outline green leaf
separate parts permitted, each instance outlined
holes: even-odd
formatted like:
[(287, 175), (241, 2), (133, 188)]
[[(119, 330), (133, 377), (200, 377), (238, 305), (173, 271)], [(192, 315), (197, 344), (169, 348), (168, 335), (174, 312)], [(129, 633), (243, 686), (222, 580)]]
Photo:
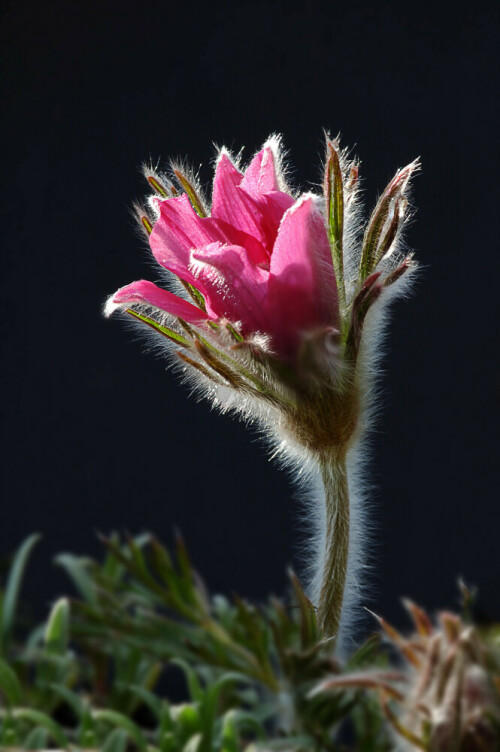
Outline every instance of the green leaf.
[(146, 588), (153, 593), (164, 599), (165, 594), (164, 589), (153, 577), (148, 569), (144, 555), (140, 545), (132, 538), (128, 538), (128, 550), (130, 553), (130, 568), (136, 577), (143, 582)]
[(236, 725), (229, 719), (225, 719), (222, 732), (222, 743), (221, 752), (240, 752), (239, 741), (239, 736)]
[(173, 658), (170, 663), (181, 668), (187, 680), (190, 697), (194, 701), (200, 701), (204, 698), (204, 693), (195, 671), (186, 661), (180, 658)]
[(18, 726), (14, 719), (8, 715), (0, 715), (1, 719), (0, 728), (0, 749), (3, 750), (8, 747), (15, 747), (19, 748), (19, 733)]
[(302, 648), (306, 648), (317, 643), (318, 635), (317, 621), (314, 608), (312, 604), (305, 594), (301, 584), (299, 580), (293, 571), (289, 569), (289, 575), (299, 607), (300, 615), (300, 630)]
[(265, 734), (264, 730), (258, 719), (250, 713), (236, 709), (232, 709), (224, 715), (222, 730), (222, 743), (223, 745), (222, 752), (240, 752), (238, 726), (246, 726), (252, 729), (252, 730), (259, 739), (265, 739)]
[(176, 747), (176, 743), (174, 734), (168, 731), (161, 734), (160, 741), (159, 740), (160, 748), (160, 752), (175, 752)]
[(169, 704), (166, 700), (162, 700), (162, 707), (159, 716), (160, 733), (163, 734), (171, 732), (174, 730), (175, 725), (172, 717), (171, 708)]
[(23, 749), (28, 750), (43, 750), (47, 748), (49, 736), (48, 730), (38, 727), (30, 731), (24, 740)]
[(193, 705), (185, 703), (171, 708), (171, 718), (175, 723), (177, 732), (178, 730), (184, 739), (188, 739), (194, 734), (200, 731), (200, 716), (197, 708)]
[(69, 553), (62, 553), (55, 557), (54, 562), (63, 568), (69, 576), (77, 590), (85, 601), (93, 607), (97, 606), (97, 598), (93, 581), (87, 570), (87, 566), (92, 560), (82, 557), (78, 557)]
[(180, 573), (185, 580), (189, 582), (192, 582), (194, 578), (192, 565), (189, 556), (185, 543), (179, 531), (176, 532), (176, 555)]
[(50, 687), (71, 709), (79, 720), (81, 720), (85, 712), (86, 708), (85, 704), (77, 693), (62, 685), (56, 684), (51, 684)]
[(193, 736), (187, 743), (183, 748), (182, 752), (197, 752), (201, 749), (201, 745), (203, 741), (202, 734), (198, 733)]
[(165, 594), (165, 600), (167, 600), (167, 595), (171, 606), (187, 618), (191, 618), (191, 609), (183, 597), (181, 578), (175, 570), (169, 553), (165, 547), (154, 538), (151, 543), (151, 550), (150, 552), (152, 564), (155, 572), (166, 585)]
[(325, 181), (325, 194), (327, 202), (328, 224), (328, 232), (336, 278), (342, 304), (345, 300), (344, 265), (343, 256), (344, 210), (343, 178), (338, 147), (336, 143), (327, 141), (327, 159)]
[(202, 726), (203, 740), (203, 750), (210, 751), (217, 716), (217, 712), (221, 693), (227, 686), (236, 682), (252, 682), (249, 678), (237, 672), (227, 672), (220, 677), (217, 681), (207, 688), (202, 702), (200, 706), (200, 713)]
[(135, 679), (135, 682), (150, 690), (156, 686), (163, 669), (163, 661), (156, 661), (155, 663), (151, 663), (148, 661), (142, 661), (138, 668)]
[(346, 672), (355, 670), (355, 669), (368, 663), (375, 663), (380, 648), (381, 638), (379, 634), (374, 634), (369, 637), (355, 652), (349, 659), (346, 665), (345, 670)]
[(86, 749), (92, 749), (93, 747), (97, 747), (97, 737), (95, 727), (95, 723), (88, 706), (83, 708), (83, 713), (80, 720), (80, 727), (78, 735), (78, 741), (81, 748)]
[(217, 594), (212, 597), (212, 608), (216, 618), (227, 630), (231, 630), (234, 625), (236, 610), (225, 596)]
[(187, 194), (195, 210), (200, 217), (206, 217), (207, 215), (203, 205), (203, 202), (198, 193), (195, 186), (195, 181), (187, 176), (184, 171), (174, 166), (173, 171), (177, 179)]
[(22, 689), (18, 678), (13, 668), (10, 667), (4, 660), (0, 658), (0, 689), (4, 694), (7, 699), (8, 704), (13, 705), (19, 704), (21, 702), (22, 694)]
[(128, 737), (128, 733), (122, 729), (117, 728), (110, 732), (105, 741), (102, 747), (102, 752), (125, 752), (127, 747)]
[(122, 696), (125, 704), (118, 708), (128, 715), (133, 715), (138, 707), (141, 703), (141, 699), (137, 692), (132, 691), (132, 687), (141, 687), (147, 692), (153, 689), (157, 682), (163, 667), (163, 663), (159, 661), (153, 664), (149, 663), (149, 659), (143, 659), (143, 653), (134, 649), (130, 649), (128, 658), (125, 659), (123, 648), (116, 656), (116, 668), (115, 687)]
[(163, 336), (179, 345), (189, 348), (191, 345), (187, 339), (175, 331), (167, 327), (160, 324), (153, 319), (137, 312), (132, 309), (126, 309), (126, 313), (127, 313), (161, 334)]
[(138, 726), (126, 716), (116, 711), (104, 709), (102, 710), (95, 710), (91, 713), (95, 721), (107, 723), (117, 728), (122, 729), (127, 733), (129, 737), (137, 746), (141, 752), (145, 752), (147, 748), (147, 742)]
[(40, 711), (30, 708), (15, 708), (12, 712), (13, 716), (18, 719), (26, 722), (38, 728), (45, 729), (56, 743), (63, 749), (67, 749), (68, 742), (64, 733), (59, 724), (54, 721), (51, 717)]
[(69, 635), (69, 626), (70, 610), (68, 598), (60, 598), (55, 604), (52, 609), (49, 616), (45, 633), (45, 645), (48, 652), (60, 655), (65, 655), (68, 649)]
[[(359, 276), (361, 281), (365, 280), (371, 274), (384, 252), (384, 244), (386, 250), (394, 232), (394, 227), (384, 238), (384, 230), (386, 223), (390, 221), (391, 207), (395, 209), (394, 202), (403, 198), (409, 179), (419, 168), (419, 162), (416, 160), (398, 171), (386, 187), (378, 201), (365, 230), (362, 246), (362, 251), (359, 270)], [(395, 210), (395, 218), (398, 223), (397, 214)]]
[[(109, 549), (104, 563), (102, 566), (102, 574), (108, 579), (114, 582), (118, 582), (120, 579), (124, 571), (123, 565), (120, 561), (114, 554), (112, 550)], [(108, 540), (112, 544), (119, 547), (120, 540), (117, 532), (112, 532)]]
[(26, 639), (25, 644), (25, 648), (28, 653), (39, 650), (43, 643), (45, 632), (46, 625), (42, 623), (36, 626), (29, 634)]
[(138, 697), (157, 719), (159, 719), (164, 708), (164, 701), (154, 693), (141, 686), (135, 685), (130, 685), (128, 688), (130, 692)]
[(35, 545), (41, 537), (37, 532), (28, 537), (21, 545), (15, 554), (6, 585), (2, 608), (2, 618), (0, 632), (0, 646), (5, 654), (12, 630), (15, 619), (19, 594), (25, 570), (31, 553)]

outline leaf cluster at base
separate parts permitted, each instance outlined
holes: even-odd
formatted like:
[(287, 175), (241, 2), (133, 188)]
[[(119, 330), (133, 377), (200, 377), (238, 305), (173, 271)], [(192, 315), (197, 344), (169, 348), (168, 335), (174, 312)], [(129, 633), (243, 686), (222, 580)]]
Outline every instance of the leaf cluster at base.
[[(102, 541), (107, 551), (102, 561), (63, 553), (54, 560), (70, 577), (78, 597), (58, 599), (44, 624), (30, 629), (24, 623), (19, 597), (23, 576), (37, 536), (31, 536), (22, 544), (6, 569), (0, 596), (0, 750), (62, 749), (113, 752), (263, 752), (280, 749), (289, 752), (388, 752), (395, 749), (392, 734), (375, 692), (348, 683), (328, 692), (315, 691), (322, 682), (337, 677), (390, 668), (388, 654), (375, 634), (343, 665), (332, 654), (330, 644), (319, 636), (315, 611), (293, 573), (289, 597), (256, 606), (238, 597), (210, 596), (191, 562), (183, 542), (178, 536), (172, 554), (152, 535), (121, 539), (116, 534)], [(172, 681), (183, 697), (175, 703), (168, 695)]]

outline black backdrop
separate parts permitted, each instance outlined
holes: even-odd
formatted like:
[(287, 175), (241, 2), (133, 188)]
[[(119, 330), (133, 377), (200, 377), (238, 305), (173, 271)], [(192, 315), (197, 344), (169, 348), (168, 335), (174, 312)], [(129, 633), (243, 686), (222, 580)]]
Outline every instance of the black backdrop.
[(144, 159), (187, 155), (208, 184), (214, 142), (253, 153), (271, 132), (283, 132), (297, 182), (308, 188), (319, 180), (323, 127), (340, 133), (361, 157), (366, 200), (370, 206), (394, 170), (420, 154), (424, 165), (413, 192), (419, 212), (406, 237), (424, 267), (414, 297), (395, 306), (389, 333), (379, 428), (373, 439), (373, 511), (378, 549), (370, 606), (398, 622), (404, 622), (398, 597), (406, 594), (432, 608), (455, 605), (458, 574), (479, 586), (483, 613), (500, 619), (498, 469), (499, 366), (498, 357), (498, 12), (490, 5), (437, 15), (421, 6), (410, 15), (386, 2), (375, 11), (360, 3), (235, 2), (201, 7), (179, 2), (69, 2), (17, 0), (3, 7), (2, 27), (5, 200), (2, 207), (3, 479), (0, 554), (5, 554), (32, 530), (44, 532), (25, 588), (39, 615), (66, 586), (64, 576), (51, 565), (51, 557), (61, 550), (98, 553), (95, 531), (150, 529), (169, 542), (174, 524), (181, 528), (197, 565), (212, 589), (260, 598), (283, 590), (300, 535), (296, 504), (286, 477), (268, 461), (264, 450), (244, 427), (188, 399), (187, 392), (120, 322), (103, 320), (100, 309), (107, 295), (131, 280), (156, 276), (130, 219), (130, 204), (146, 190), (137, 168)]

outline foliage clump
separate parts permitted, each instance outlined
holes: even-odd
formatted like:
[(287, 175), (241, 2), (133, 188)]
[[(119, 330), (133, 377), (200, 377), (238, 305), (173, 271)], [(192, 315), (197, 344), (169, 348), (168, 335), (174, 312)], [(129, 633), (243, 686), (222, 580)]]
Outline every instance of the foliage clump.
[[(0, 719), (0, 750), (56, 749), (113, 752), (271, 752), (387, 752), (405, 749), (426, 749), (438, 752), (496, 751), (500, 742), (498, 629), (481, 630), (448, 613), (435, 628), (421, 609), (409, 604), (417, 632), (407, 639), (381, 620), (382, 630), (397, 648), (403, 663), (376, 633), (344, 663), (332, 654), (331, 641), (320, 638), (315, 611), (292, 572), (290, 597), (256, 606), (238, 597), (211, 596), (192, 565), (182, 539), (177, 538), (173, 555), (152, 535), (121, 539), (115, 535), (103, 540), (107, 552), (102, 562), (65, 553), (55, 559), (67, 572), (79, 596), (58, 599), (45, 622), (21, 637), (19, 597), (23, 574), (38, 536), (31, 536), (19, 548), (7, 570), (1, 594)], [(453, 736), (442, 746), (443, 732), (433, 715), (433, 695), (440, 692), (440, 708), (453, 704)], [(166, 695), (185, 693), (181, 701), (174, 701)]]

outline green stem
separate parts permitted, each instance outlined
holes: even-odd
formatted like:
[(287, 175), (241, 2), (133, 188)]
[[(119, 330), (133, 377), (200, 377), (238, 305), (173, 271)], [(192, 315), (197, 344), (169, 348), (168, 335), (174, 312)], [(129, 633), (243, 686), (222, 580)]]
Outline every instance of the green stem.
[(324, 455), (320, 461), (320, 465), (325, 494), (326, 516), (326, 542), (318, 610), (318, 619), (320, 628), (326, 637), (337, 638), (344, 595), (348, 562), (350, 518), (349, 489), (344, 451), (337, 450)]

